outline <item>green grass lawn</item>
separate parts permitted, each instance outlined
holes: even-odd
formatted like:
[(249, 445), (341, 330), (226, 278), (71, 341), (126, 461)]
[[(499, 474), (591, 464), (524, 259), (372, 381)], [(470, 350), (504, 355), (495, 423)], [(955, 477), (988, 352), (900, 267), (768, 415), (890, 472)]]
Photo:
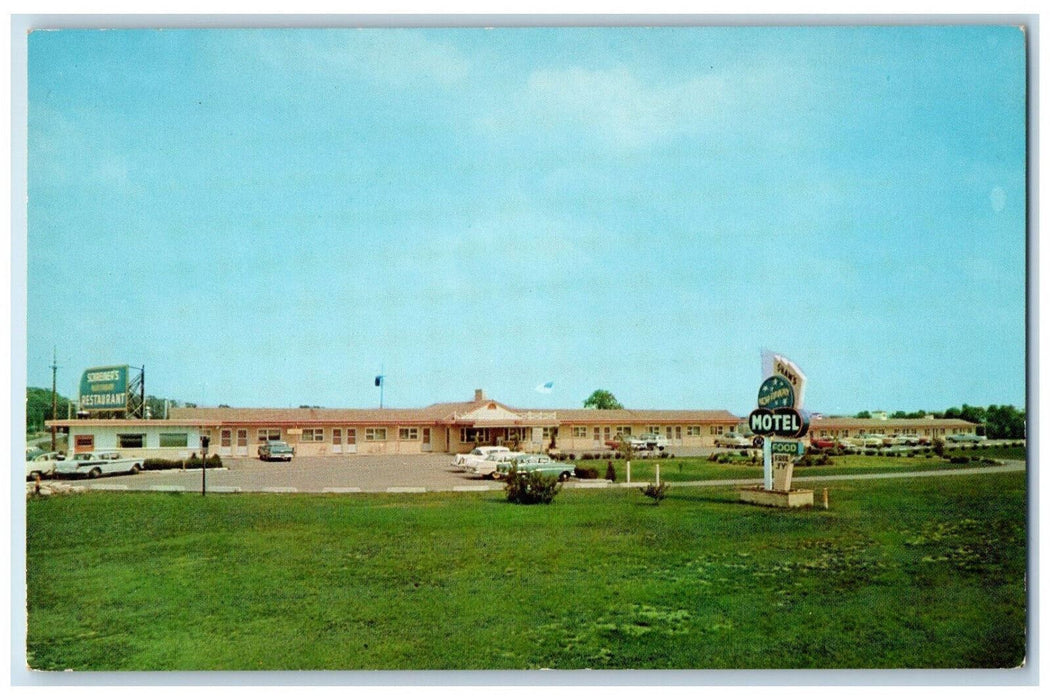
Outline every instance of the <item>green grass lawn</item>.
[[(675, 457), (635, 459), (631, 461), (631, 482), (645, 482), (655, 479), (655, 465), (660, 464), (660, 481), (679, 482), (732, 479), (761, 479), (763, 475), (761, 454), (756, 451), (757, 461), (741, 456), (739, 450), (721, 450), (717, 454), (731, 456), (734, 461), (728, 464), (713, 462), (707, 457)], [(924, 471), (959, 468), (966, 465), (955, 464), (934, 454), (921, 453), (913, 456), (877, 455), (845, 455), (833, 457), (831, 466), (795, 466), (794, 476), (820, 476), (885, 472)], [(948, 449), (945, 456), (962, 456), (1000, 460), (1006, 459), (1022, 461), (1026, 459), (1024, 448), (1003, 447), (979, 449)], [(596, 469), (600, 478), (604, 478), (609, 460), (577, 460), (575, 464)], [(612, 460), (618, 481), (625, 481), (627, 477), (624, 459)]]
[(90, 670), (499, 669), (1001, 668), (1018, 666), (1025, 657), (1026, 477), (1023, 473), (867, 482), (833, 482), (830, 510), (781, 511), (739, 504), (735, 490), (678, 486), (657, 508), (635, 489), (565, 490), (548, 506), (508, 505), (499, 492), (413, 495), (333, 495), (89, 493), (27, 501), (28, 657), (32, 668)]

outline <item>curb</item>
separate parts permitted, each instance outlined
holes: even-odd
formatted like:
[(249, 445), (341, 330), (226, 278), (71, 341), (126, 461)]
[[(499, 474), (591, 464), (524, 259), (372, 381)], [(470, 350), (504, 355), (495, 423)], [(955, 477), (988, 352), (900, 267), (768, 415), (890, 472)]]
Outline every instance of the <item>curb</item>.
[(127, 491), (129, 487), (124, 484), (91, 484), (87, 488), (92, 491)]
[(565, 485), (569, 488), (580, 488), (584, 489), (591, 488), (607, 488), (610, 484), (610, 482), (604, 481), (582, 481)]
[(148, 489), (149, 491), (170, 492), (182, 492), (186, 491), (186, 487), (179, 485), (151, 485)]
[(387, 493), (426, 493), (426, 487), (388, 487), (386, 490)]
[(322, 493), (361, 493), (362, 489), (359, 487), (326, 487), (322, 489)]
[(298, 489), (294, 487), (263, 487), (259, 492), (270, 493), (298, 493)]

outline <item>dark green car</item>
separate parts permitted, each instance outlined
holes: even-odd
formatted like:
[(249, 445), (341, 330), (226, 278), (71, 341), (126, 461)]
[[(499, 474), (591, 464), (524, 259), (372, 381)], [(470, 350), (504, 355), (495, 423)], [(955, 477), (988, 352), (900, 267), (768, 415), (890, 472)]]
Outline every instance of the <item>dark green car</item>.
[(575, 465), (570, 463), (556, 461), (546, 455), (538, 454), (531, 454), (518, 457), (507, 463), (499, 465), (500, 477), (504, 476), (513, 468), (520, 472), (537, 472), (549, 476), (556, 476), (559, 481), (565, 481), (574, 473)]

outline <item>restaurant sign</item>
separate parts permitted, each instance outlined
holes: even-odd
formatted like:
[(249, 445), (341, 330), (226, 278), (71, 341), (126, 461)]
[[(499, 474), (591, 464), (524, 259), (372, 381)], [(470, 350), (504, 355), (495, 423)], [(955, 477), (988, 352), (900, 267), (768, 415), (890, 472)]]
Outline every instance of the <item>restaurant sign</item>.
[(93, 368), (85, 371), (82, 376), (80, 384), (80, 409), (86, 411), (100, 411), (123, 410), (127, 408), (127, 397), (129, 366), (123, 365)]

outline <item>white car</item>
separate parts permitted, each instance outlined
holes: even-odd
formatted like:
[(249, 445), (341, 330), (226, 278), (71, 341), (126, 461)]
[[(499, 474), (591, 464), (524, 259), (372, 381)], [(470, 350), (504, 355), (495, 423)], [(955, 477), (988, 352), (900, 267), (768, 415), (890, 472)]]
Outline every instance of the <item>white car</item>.
[(469, 453), (456, 455), (451, 464), (455, 467), (462, 469), (476, 464), (484, 460), (489, 454), (498, 453), (510, 453), (509, 447), (501, 446), (479, 446)]
[(26, 461), (26, 476), (28, 480), (33, 480), (38, 476), (42, 477), (53, 476), (56, 468), (57, 463), (65, 458), (64, 452), (47, 452), (37, 455)]
[(142, 470), (142, 458), (123, 458), (119, 452), (109, 451), (82, 453), (73, 455), (72, 459), (66, 459), (56, 463), (55, 476), (86, 476), (90, 478), (96, 478), (104, 474), (128, 473), (135, 474)]
[(479, 476), (483, 478), (498, 478), (499, 474), (499, 469), (501, 465), (510, 465), (515, 459), (524, 455), (524, 453), (518, 452), (513, 452), (509, 451), (490, 452), (482, 461), (472, 463), (464, 467), (465, 472)]
[(881, 434), (873, 434), (875, 433), (863, 436), (863, 446), (867, 448), (880, 448), (886, 445), (886, 437)]
[(724, 435), (719, 436), (714, 439), (714, 443), (715, 447), (727, 447), (731, 448), (736, 447), (748, 448), (752, 446), (752, 440), (734, 432), (729, 432)]

